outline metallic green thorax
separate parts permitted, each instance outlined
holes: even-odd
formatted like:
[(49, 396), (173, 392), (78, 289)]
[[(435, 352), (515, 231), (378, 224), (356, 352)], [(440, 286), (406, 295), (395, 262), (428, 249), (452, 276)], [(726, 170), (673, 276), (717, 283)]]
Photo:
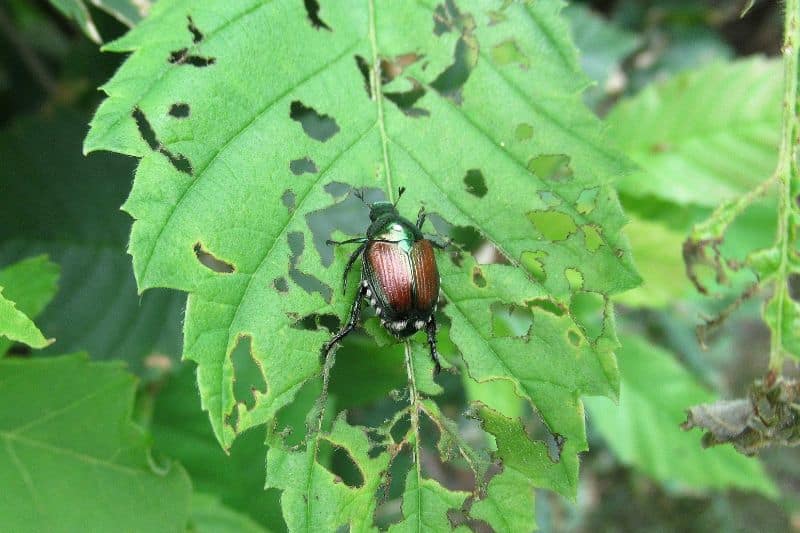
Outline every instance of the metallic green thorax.
[(389, 241), (397, 243), (406, 253), (410, 252), (413, 243), (424, 238), (423, 234), (416, 225), (400, 215), (393, 204), (389, 202), (375, 202), (371, 207), (370, 218), (372, 222), (367, 231), (366, 235), (369, 240), (378, 240)]

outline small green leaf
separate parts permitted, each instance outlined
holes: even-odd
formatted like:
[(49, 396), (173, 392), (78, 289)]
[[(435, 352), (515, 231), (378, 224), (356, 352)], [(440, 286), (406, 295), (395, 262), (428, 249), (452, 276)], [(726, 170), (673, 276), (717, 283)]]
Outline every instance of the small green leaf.
[(43, 348), (52, 343), (54, 339), (46, 339), (33, 322), (23, 313), (17, 309), (14, 302), (5, 298), (0, 287), (0, 336), (4, 336), (12, 341), (24, 343), (34, 348)]
[(402, 501), (403, 520), (389, 528), (390, 533), (429, 531), (451, 531), (452, 527), (447, 517), (447, 512), (452, 509), (460, 509), (469, 494), (461, 491), (452, 491), (445, 488), (435, 480), (422, 478), (418, 465), (413, 465), (406, 477), (405, 488)]
[(780, 124), (782, 79), (780, 62), (755, 58), (727, 63), (719, 63), (678, 75), (663, 83), (650, 86), (635, 96), (618, 104), (607, 117), (611, 135), (626, 154), (642, 167), (641, 171), (630, 174), (618, 182), (619, 191), (638, 198), (651, 196), (681, 205), (692, 204), (711, 207), (748, 191), (772, 174), (777, 159)]
[[(36, 318), (50, 301), (56, 293), (59, 274), (59, 269), (58, 265), (49, 261), (46, 256), (38, 256), (20, 261), (7, 267), (0, 271), (0, 287), (2, 291), (2, 298), (12, 301), (16, 308), (13, 315), (20, 319), (20, 314), (30, 318)], [(0, 357), (4, 356), (11, 344), (11, 340), (4, 338), (0, 338)], [(20, 338), (15, 339), (32, 346), (34, 345)], [(42, 337), (40, 333), (36, 337)], [(43, 346), (33, 346), (39, 348)]]
[(621, 349), (617, 353), (622, 378), (619, 406), (603, 398), (590, 398), (586, 400), (590, 419), (620, 460), (637, 468), (663, 483), (673, 483), (699, 490), (735, 488), (756, 491), (768, 496), (775, 496), (778, 492), (758, 459), (741, 456), (730, 446), (702, 449), (699, 434), (680, 432), (679, 427), (686, 417), (686, 409), (695, 404), (710, 402), (714, 396), (700, 386), (690, 374), (678, 364), (671, 354), (638, 337), (623, 337)]
[[(91, 4), (112, 16), (127, 26), (131, 27), (138, 23), (150, 10), (153, 0), (91, 0)], [(98, 45), (104, 41), (91, 17), (90, 9), (85, 0), (49, 0), (53, 5), (67, 17), (74, 20), (88, 37)]]
[[(389, 455), (383, 451), (375, 457), (370, 457), (371, 444), (363, 428), (349, 425), (345, 420), (344, 413), (334, 421), (331, 432), (310, 435), (305, 448), (298, 451), (287, 449), (277, 438), (272, 440), (267, 456), (267, 477), (266, 486), (284, 490), (281, 499), (284, 518), (290, 531), (334, 531), (341, 525), (348, 524), (351, 531), (371, 530), (373, 516), (376, 505), (375, 494), (382, 481), (382, 476), (389, 464)], [(317, 462), (318, 439), (323, 439), (346, 452), (360, 471), (362, 478), (361, 486), (350, 487)]]
[(191, 486), (189, 478), (179, 465), (156, 466), (149, 453), (147, 436), (131, 420), (136, 379), (115, 363), (89, 363), (84, 355), (72, 355), (52, 358), (0, 360), (0, 484), (3, 488), (0, 509), (4, 529), (16, 532), (69, 531), (117, 531), (121, 528), (132, 531), (177, 532), (184, 528), (188, 517)]

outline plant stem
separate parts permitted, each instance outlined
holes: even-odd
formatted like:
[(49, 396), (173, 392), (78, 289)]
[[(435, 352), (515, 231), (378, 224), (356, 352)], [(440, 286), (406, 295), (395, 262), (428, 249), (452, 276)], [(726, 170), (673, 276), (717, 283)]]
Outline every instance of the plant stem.
[(789, 272), (789, 254), (792, 208), (792, 183), (797, 175), (796, 150), (798, 127), (797, 92), (798, 84), (798, 52), (797, 48), (800, 44), (800, 0), (786, 0), (785, 13), (784, 41), (782, 47), (784, 71), (784, 84), (782, 130), (780, 150), (776, 174), (778, 181), (778, 224), (776, 241), (781, 256), (775, 282), (776, 327), (771, 342), (769, 368), (781, 372), (784, 356), (783, 341), (782, 336), (784, 324), (783, 308), (787, 292), (786, 288)]
[(413, 435), (412, 450), (413, 455), (412, 459), (416, 470), (417, 477), (420, 482), (422, 478), (420, 456), (420, 447), (419, 443), (420, 439), (419, 428), (419, 411), (420, 401), (416, 385), (412, 354), (412, 348), (410, 343), (407, 339), (404, 343), (405, 357), (405, 362), (407, 371), (409, 387), (410, 417), (410, 423)]
[(388, 153), (388, 137), (386, 132), (383, 105), (383, 96), (381, 84), (381, 69), (377, 43), (374, 0), (368, 0), (369, 14), (369, 37), (372, 55), (372, 67), (370, 71), (370, 83), (372, 91), (372, 95), (376, 102), (377, 106), (377, 121), (380, 133), (383, 158), (384, 173), (387, 187), (387, 198), (389, 202), (394, 202), (394, 191)]

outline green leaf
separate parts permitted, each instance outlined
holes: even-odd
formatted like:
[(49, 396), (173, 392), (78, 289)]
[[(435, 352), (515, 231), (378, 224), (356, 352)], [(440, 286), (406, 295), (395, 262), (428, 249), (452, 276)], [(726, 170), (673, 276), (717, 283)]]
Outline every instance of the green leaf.
[(776, 163), (780, 124), (782, 80), (780, 62), (754, 58), (727, 63), (719, 63), (678, 75), (664, 83), (650, 86), (635, 96), (618, 104), (607, 117), (611, 135), (628, 156), (641, 166), (643, 170), (628, 175), (617, 184), (620, 191), (638, 198), (651, 196), (681, 205), (693, 204), (710, 207), (748, 191), (772, 174)]
[[(446, 313), (452, 321), (451, 338), (464, 356), (471, 376), (479, 381), (504, 380), (539, 411), (551, 430), (566, 437), (564, 460), (576, 481), (578, 452), (587, 449), (580, 394), (615, 394), (617, 380), (609, 296), (639, 283), (621, 230), (625, 222), (610, 183), (629, 170), (629, 163), (603, 139), (601, 124), (580, 100), (586, 83), (558, 3), (509, 4), (502, 12), (503, 21), (494, 24), (483, 3), (327, 3), (317, 12), (297, 1), (245, 2), (218, 5), (176, 0), (156, 4), (150, 16), (107, 50), (133, 53), (104, 89), (109, 96), (95, 114), (84, 150), (106, 149), (142, 158), (125, 210), (135, 218), (129, 245), (139, 289), (169, 287), (189, 292), (184, 329), (184, 357), (197, 362), (200, 397), (219, 441), (226, 448), (246, 429), (270, 421), (320, 369), (319, 352), (330, 333), (304, 326), (328, 315), (346, 317), (357, 285), (354, 272), (346, 295), (340, 295), (341, 276), (351, 248), (330, 252), (312, 222), (346, 204), (351, 187), (364, 187), (373, 200), (407, 186), (400, 208), (409, 217), (424, 204), (437, 228), (471, 231), (492, 243), (508, 260), (511, 266), (480, 269), (469, 257), (439, 259)], [(310, 436), (303, 452), (273, 443), (267, 461), (269, 485), (283, 489), (284, 516), (290, 528), (310, 530), (369, 527), (375, 490), (343, 488), (316, 460), (318, 442), (334, 438), (326, 434)], [(245, 337), (266, 383), (250, 403), (238, 400), (234, 390), (237, 372), (231, 355)], [(517, 338), (495, 333), (489, 327), (493, 303), (536, 307), (532, 334)], [(384, 475), (374, 459), (359, 455), (369, 440), (342, 420), (333, 429), (371, 487)], [(417, 389), (428, 396), (439, 392), (426, 351), (414, 350), (412, 370)], [(600, 301), (600, 318), (591, 324), (569, 314), (574, 300)], [(352, 236), (369, 224), (363, 207), (357, 224), (343, 222), (334, 232)]]
[[(12, 321), (21, 320), (20, 325), (29, 323), (31, 318), (36, 318), (56, 293), (59, 274), (58, 265), (49, 261), (46, 256), (38, 256), (23, 260), (0, 270), (0, 288), (5, 307), (10, 299), (16, 309), (10, 311)], [(0, 338), (0, 358), (6, 353), (12, 344), (8, 338)], [(40, 341), (42, 336), (38, 329), (29, 339), (35, 338)], [(31, 334), (31, 326), (36, 327), (32, 323), (22, 326), (28, 331), (27, 335)], [(16, 340), (33, 345), (24, 339), (15, 337)], [(3, 330), (12, 331), (5, 323)], [(23, 335), (20, 330), (16, 335)], [(23, 316), (29, 319), (24, 321)], [(9, 312), (7, 306), (5, 312)]]
[[(180, 322), (185, 295), (158, 289), (138, 297), (126, 247), (131, 222), (119, 209), (128, 191), (133, 170), (132, 160), (104, 154), (80, 155), (80, 144), (88, 117), (80, 113), (61, 110), (50, 115), (21, 118), (0, 133), (0, 181), (4, 184), (0, 198), (0, 264), (8, 264), (34, 255), (45, 254), (60, 267), (59, 293), (36, 320), (43, 330), (58, 342), (40, 353), (49, 355), (87, 349), (93, 358), (113, 357), (126, 360), (134, 372), (141, 375), (164, 357), (146, 360), (151, 353), (166, 355), (176, 361), (180, 351)], [(42, 157), (42, 146), (47, 146), (47, 157)]]
[(52, 343), (55, 339), (46, 339), (30, 318), (17, 309), (14, 302), (5, 298), (2, 293), (2, 287), (0, 287), (0, 335), (5, 337), (12, 341), (20, 342), (28, 345), (34, 348), (42, 348)]
[[(316, 434), (309, 438), (304, 449), (297, 451), (290, 450), (275, 440), (267, 453), (267, 477), (266, 486), (282, 489), (281, 503), (285, 520), (290, 531), (335, 531), (340, 524), (349, 524), (351, 531), (362, 531), (371, 529), (376, 503), (375, 495), (389, 465), (389, 455), (383, 451), (374, 458), (370, 456), (371, 443), (363, 428), (349, 425), (341, 414), (334, 422), (331, 431), (321, 435)], [(360, 471), (362, 481), (359, 486), (348, 486), (317, 462), (318, 439), (323, 439), (346, 452)]]
[(156, 466), (148, 452), (148, 440), (140, 428), (130, 422), (136, 381), (120, 364), (88, 362), (83, 355), (21, 360), (7, 359), (0, 361), (0, 436), (3, 444), (0, 454), (0, 485), (4, 489), (0, 507), (4, 529), (17, 532), (36, 531), (178, 531), (184, 528), (188, 514), (191, 488), (189, 479), (180, 465)]
[(191, 504), (191, 512), (187, 529), (188, 532), (205, 533), (265, 533), (269, 531), (253, 521), (249, 518), (230, 509), (221, 503), (215, 496), (199, 493), (193, 493)]
[(574, 498), (574, 477), (567, 464), (551, 459), (546, 442), (530, 440), (520, 419), (507, 417), (480, 403), (475, 402), (474, 406), (485, 430), (494, 436), (496, 445), (495, 454), (502, 469), (489, 483), (485, 495), (471, 506), (469, 514), (472, 518), (486, 521), (497, 531), (533, 531), (536, 527), (534, 512), (534, 488), (546, 488)]
[(625, 337), (617, 354), (622, 378), (619, 406), (605, 399), (591, 398), (586, 400), (590, 419), (620, 460), (641, 470), (658, 481), (698, 490), (737, 488), (759, 492), (768, 496), (775, 496), (778, 492), (758, 459), (744, 457), (728, 446), (704, 449), (700, 446), (700, 434), (681, 432), (679, 427), (686, 417), (686, 410), (689, 406), (710, 401), (715, 397), (706, 390), (667, 352), (638, 337)]
[[(152, 0), (91, 0), (91, 4), (112, 16), (127, 26), (131, 27), (138, 23), (149, 12)], [(50, 0), (51, 4), (69, 18), (73, 19), (87, 36), (96, 43), (100, 44), (103, 40), (91, 16), (89, 7), (84, 0)]]
[(429, 531), (450, 531), (452, 527), (447, 517), (447, 512), (452, 509), (459, 509), (468, 496), (466, 492), (448, 490), (436, 481), (432, 479), (423, 479), (415, 464), (407, 475), (402, 502), (403, 520), (397, 524), (393, 524), (389, 529), (389, 533)]

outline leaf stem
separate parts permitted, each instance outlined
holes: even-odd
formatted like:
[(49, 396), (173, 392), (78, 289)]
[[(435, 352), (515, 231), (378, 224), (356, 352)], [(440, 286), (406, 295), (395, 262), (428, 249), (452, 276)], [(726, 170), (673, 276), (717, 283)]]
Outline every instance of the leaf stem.
[[(410, 424), (413, 435), (412, 450), (413, 456), (412, 458), (416, 472), (418, 482), (417, 487), (421, 487), (422, 477), (420, 455), (420, 450), (419, 413), (420, 403), (418, 391), (416, 385), (412, 354), (412, 349), (410, 341), (404, 341), (405, 361), (407, 371), (409, 387), (410, 417)], [(417, 490), (417, 495), (420, 499), (421, 490)], [(422, 509), (421, 502), (418, 502), (418, 509)]]
[(776, 175), (778, 182), (778, 213), (777, 244), (780, 254), (780, 261), (775, 279), (776, 323), (771, 341), (769, 368), (781, 372), (784, 356), (783, 341), (784, 315), (783, 311), (789, 272), (789, 253), (792, 210), (792, 183), (797, 176), (796, 154), (798, 127), (797, 91), (798, 87), (798, 46), (800, 46), (800, 0), (786, 0), (784, 38), (783, 46), (784, 86), (781, 142)]
[(394, 190), (388, 152), (388, 138), (385, 127), (384, 111), (383, 106), (383, 96), (381, 88), (380, 61), (377, 43), (374, 0), (368, 0), (369, 14), (369, 37), (372, 55), (372, 68), (370, 71), (370, 82), (373, 96), (377, 105), (377, 121), (381, 138), (384, 172), (387, 188), (387, 198), (389, 202), (394, 202)]

